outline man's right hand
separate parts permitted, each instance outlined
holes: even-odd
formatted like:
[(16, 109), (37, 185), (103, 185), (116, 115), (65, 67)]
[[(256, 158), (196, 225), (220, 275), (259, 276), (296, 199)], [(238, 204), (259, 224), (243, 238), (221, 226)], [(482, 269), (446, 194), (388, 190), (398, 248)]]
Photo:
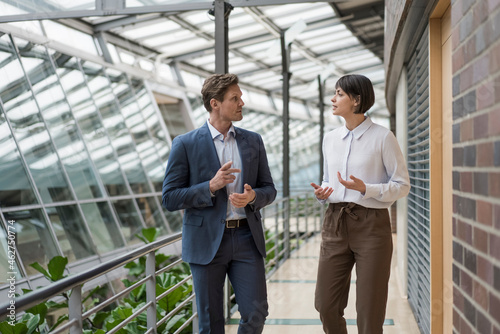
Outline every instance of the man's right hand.
[(228, 184), (234, 182), (236, 177), (232, 173), (240, 173), (241, 171), (240, 169), (230, 168), (232, 164), (232, 161), (229, 161), (223, 165), (217, 172), (215, 176), (210, 180), (209, 185), (210, 190), (213, 194), (218, 190), (224, 187)]

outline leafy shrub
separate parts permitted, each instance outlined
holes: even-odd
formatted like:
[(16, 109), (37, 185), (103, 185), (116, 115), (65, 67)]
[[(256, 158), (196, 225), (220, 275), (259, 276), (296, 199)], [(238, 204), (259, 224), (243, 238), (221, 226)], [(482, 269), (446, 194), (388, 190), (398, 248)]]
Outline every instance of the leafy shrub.
[[(50, 300), (26, 310), (22, 317), (13, 326), (7, 321), (0, 322), (0, 334), (27, 334), (38, 333), (43, 334), (53, 330), (64, 322), (68, 320), (68, 303), (70, 295), (64, 291), (56, 301)], [(128, 296), (120, 300), (118, 305), (109, 306), (86, 319), (83, 325), (85, 334), (102, 334), (117, 326), (139, 309), (146, 304), (146, 285), (144, 284), (132, 290)], [(157, 302), (157, 319), (163, 318), (192, 293), (192, 280), (188, 280)], [(190, 275), (190, 269), (188, 264), (182, 262), (166, 272), (156, 276), (156, 297), (167, 291)], [(56, 256), (50, 260), (46, 270), (38, 262), (30, 265), (41, 273), (51, 282), (55, 282), (66, 277), (65, 272), (68, 261), (66, 257)], [(179, 328), (192, 316), (192, 308), (189, 303), (158, 328), (158, 333), (166, 334), (175, 332)], [(146, 259), (143, 257), (124, 266), (128, 271), (127, 278), (122, 280), (126, 288), (145, 277)], [(147, 330), (147, 321), (146, 310), (116, 333), (120, 334), (141, 334)], [(107, 287), (97, 287), (86, 293), (82, 301), (83, 312), (93, 307), (105, 298)], [(176, 257), (159, 253), (155, 255), (155, 266), (157, 270), (177, 261)], [(146, 243), (153, 242), (157, 236), (157, 228), (142, 229), (142, 235), (136, 235)], [(49, 315), (55, 312), (65, 310), (52, 324)], [(183, 329), (182, 333), (192, 333), (192, 324)], [(23, 289), (25, 295), (33, 290)]]

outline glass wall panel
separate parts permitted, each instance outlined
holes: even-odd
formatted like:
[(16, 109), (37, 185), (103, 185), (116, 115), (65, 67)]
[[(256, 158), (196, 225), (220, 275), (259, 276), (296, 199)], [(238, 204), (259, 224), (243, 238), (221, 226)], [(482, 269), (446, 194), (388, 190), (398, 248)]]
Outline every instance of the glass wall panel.
[(127, 186), (120, 167), (95, 105), (92, 97), (86, 83), (85, 78), (80, 68), (76, 58), (63, 54), (49, 50), (59, 76), (62, 87), (66, 94), (74, 116), (80, 128), (85, 142), (103, 183), (107, 191), (110, 196), (128, 195), (129, 193)]
[(145, 198), (138, 198), (136, 199), (139, 209), (140, 210), (147, 228), (152, 227), (157, 227), (160, 234), (166, 234), (166, 228), (165, 224), (161, 215), (161, 211), (153, 197), (147, 197)]
[(67, 257), (69, 262), (88, 257), (95, 254), (93, 243), (85, 227), (85, 224), (76, 206), (72, 205), (68, 206), (62, 206), (45, 208), (51, 222), (63, 253)]
[(24, 166), (22, 163), (20, 155), (16, 146), (5, 118), (3, 109), (0, 102), (0, 175), (3, 175), (0, 179), (0, 207), (5, 207), (35, 204), (37, 203), (35, 195), (30, 183)]
[[(182, 221), (183, 217), (182, 216), (181, 211), (177, 211), (171, 212), (163, 208), (163, 212), (166, 217), (168, 225), (169, 225), (171, 231), (174, 232), (178, 232), (182, 230)], [(161, 196), (157, 196), (160, 203), (162, 202), (162, 200)]]
[(166, 127), (161, 126), (162, 122), (164, 123), (155, 107), (156, 102), (152, 94), (147, 89), (142, 80), (132, 79), (132, 84), (138, 103), (146, 124), (148, 128), (159, 156), (159, 161), (162, 163), (150, 174), (154, 174), (154, 181), (160, 180), (161, 185), (164, 177), (164, 172), (170, 151), (170, 145), (167, 139), (170, 135), (165, 131)]
[(87, 152), (79, 133), (74, 118), (49, 57), (45, 48), (19, 39), (15, 40), (23, 66), (31, 84), (37, 104), (46, 124), (59, 155), (76, 195), (80, 199), (85, 199), (102, 197), (102, 192), (97, 180)]
[(90, 203), (81, 205), (82, 210), (90, 229), (94, 242), (96, 245), (98, 252), (102, 254), (124, 246), (124, 243), (119, 229), (114, 219), (107, 202), (101, 202), (97, 203)]
[(135, 235), (140, 233), (143, 227), (140, 216), (132, 200), (126, 199), (128, 200), (117, 200), (112, 202), (121, 225), (121, 229), (127, 243), (127, 244), (131, 244), (141, 242)]
[(203, 102), (202, 97), (196, 94), (188, 92), (187, 94), (193, 113), (195, 124), (195, 126), (200, 126), (204, 123), (206, 122), (209, 117), (209, 113), (205, 108)]
[(319, 126), (315, 123), (299, 120), (292, 120), (290, 123), (290, 189), (302, 190), (309, 189), (310, 182), (320, 181), (319, 152), (320, 149)]
[[(42, 23), (46, 34), (51, 40), (55, 40), (60, 42), (66, 45), (71, 45), (71, 47), (78, 49), (86, 53), (91, 53), (95, 55), (98, 55), (95, 43), (94, 42), (93, 36), (90, 35), (51, 20), (43, 20)], [(70, 3), (72, 4), (78, 1), (73, 0), (71, 1), (61, 1), (61, 3)]]
[(122, 114), (135, 142), (136, 149), (140, 156), (143, 164), (156, 191), (161, 191), (164, 176), (163, 167), (148, 128), (152, 126), (150, 121), (155, 121), (157, 127), (160, 127), (157, 118), (152, 120), (145, 118), (140, 108), (128, 79), (124, 73), (120, 73), (108, 70), (108, 75), (112, 83), (113, 90), (118, 100)]
[(167, 126), (168, 132), (171, 138), (172, 139), (181, 134), (188, 132), (182, 109), (183, 109), (183, 103), (179, 100), (170, 98), (160, 94), (155, 94), (156, 101), (162, 117)]
[(111, 84), (102, 67), (85, 61), (82, 65), (91, 92), (97, 105), (102, 117), (104, 125), (108, 132), (111, 138), (112, 145), (117, 153), (120, 164), (134, 193), (147, 193), (152, 191), (147, 181), (146, 175), (141, 165), (139, 156), (135, 149), (133, 140), (128, 130), (120, 110), (116, 102), (115, 97), (111, 88)]
[(12, 212), (5, 212), (4, 216), (7, 222), (10, 220), (15, 221), (14, 225), (15, 227), (17, 240), (16, 244), (18, 253), (25, 267), (27, 274), (39, 273), (29, 265), (33, 263), (37, 262), (46, 267), (49, 261), (54, 257), (60, 255), (52, 233), (43, 214), (41, 209), (34, 209)]
[(74, 200), (63, 173), (60, 162), (52, 145), (49, 134), (39, 112), (23, 70), (8, 35), (2, 35), (0, 39), (0, 59), (4, 59), (0, 67), (0, 75), (2, 79), (0, 85), (0, 98), (3, 103), (3, 110), (11, 124), (13, 131), (21, 152), (24, 156), (33, 177), (42, 199), (46, 203), (68, 200)]
[[(17, 279), (22, 278), (22, 274), (17, 263), (16, 258), (16, 254), (18, 254), (16, 247), (17, 243), (17, 235), (14, 229), (10, 228), (10, 234), (5, 231), (4, 225), (0, 222), (0, 284), (7, 282), (7, 280), (13, 276)], [(12, 244), (11, 239), (13, 242)]]

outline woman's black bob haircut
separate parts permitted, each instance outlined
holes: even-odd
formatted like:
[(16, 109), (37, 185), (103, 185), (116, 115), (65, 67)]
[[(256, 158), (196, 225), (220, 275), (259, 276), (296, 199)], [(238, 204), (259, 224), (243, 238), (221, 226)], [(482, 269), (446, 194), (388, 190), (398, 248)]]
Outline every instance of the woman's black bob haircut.
[(357, 114), (363, 114), (370, 109), (373, 105), (375, 101), (375, 96), (373, 86), (371, 81), (366, 77), (362, 75), (354, 74), (342, 76), (336, 83), (335, 88), (338, 89), (339, 87), (352, 99), (358, 100), (359, 104), (357, 110), (354, 112)]

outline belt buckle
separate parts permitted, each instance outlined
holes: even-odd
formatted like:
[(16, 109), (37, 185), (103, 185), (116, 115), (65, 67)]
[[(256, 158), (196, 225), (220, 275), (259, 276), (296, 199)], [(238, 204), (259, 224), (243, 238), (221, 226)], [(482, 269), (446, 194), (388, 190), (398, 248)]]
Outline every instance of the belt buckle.
[(226, 228), (230, 228), (231, 229), (239, 227), (239, 221), (241, 220), (237, 219), (239, 220), (226, 220)]

